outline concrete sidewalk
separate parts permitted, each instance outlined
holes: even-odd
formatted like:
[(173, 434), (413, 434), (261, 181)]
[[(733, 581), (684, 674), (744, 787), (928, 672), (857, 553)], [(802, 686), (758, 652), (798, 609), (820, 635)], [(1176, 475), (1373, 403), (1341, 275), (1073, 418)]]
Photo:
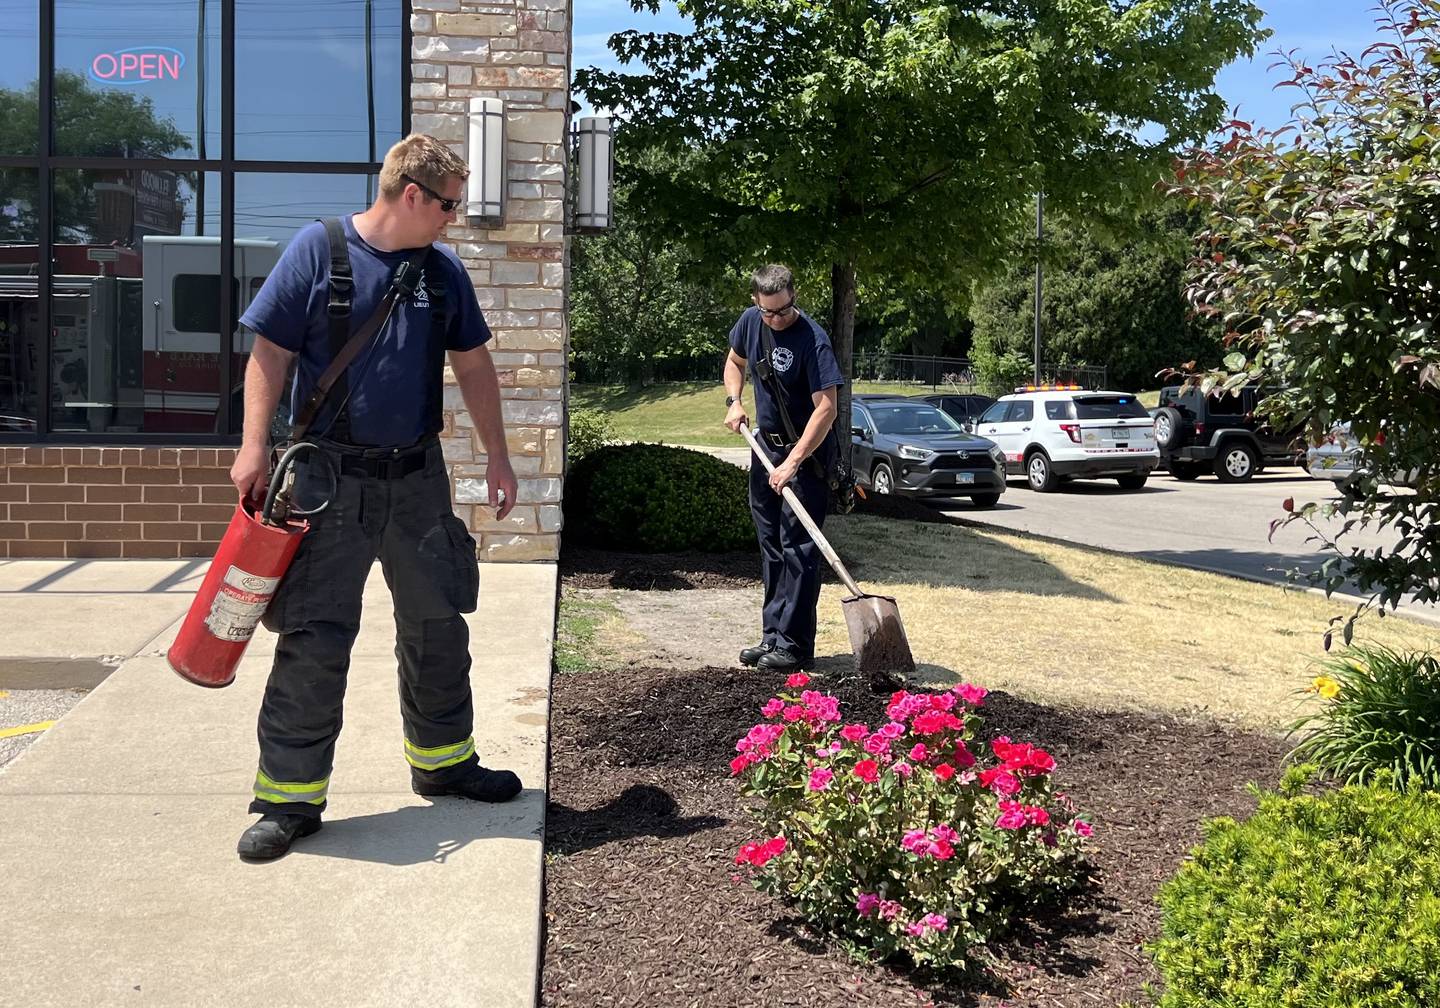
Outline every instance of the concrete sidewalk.
[(325, 828), (278, 861), (251, 865), (237, 859), (234, 842), (254, 817), (246, 813), (257, 757), (255, 719), (275, 641), (260, 629), (229, 688), (209, 691), (179, 679), (163, 658), (204, 572), (204, 561), (0, 561), (0, 690), (8, 674), (28, 680), (12, 688), (35, 688), (36, 676), (63, 676), (68, 659), (106, 658), (120, 667), (0, 772), (0, 1002), (19, 1005), (267, 1006), (285, 1005), (532, 1006), (536, 1000), (540, 945), (548, 706), (556, 592), (554, 564), (482, 564), (480, 611), (471, 617), (477, 748), (486, 765), (515, 769), (526, 789), (514, 802), (496, 808), (455, 798), (425, 800), (411, 793), (402, 744), (389, 597), (377, 568), (366, 587), (366, 614), (355, 649)]

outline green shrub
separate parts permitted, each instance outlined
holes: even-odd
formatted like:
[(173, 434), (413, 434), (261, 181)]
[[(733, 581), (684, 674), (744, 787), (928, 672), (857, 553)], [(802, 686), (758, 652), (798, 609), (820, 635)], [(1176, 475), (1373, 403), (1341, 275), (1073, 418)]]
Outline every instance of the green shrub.
[(1166, 986), (1159, 1008), (1430, 1008), (1440, 1003), (1440, 796), (1428, 791), (1397, 792), (1385, 787), (1350, 787), (1315, 797), (1265, 793), (1254, 816), (1242, 825), (1227, 817), (1210, 821), (1194, 858), (1161, 890), (1162, 933), (1153, 950)]
[(587, 454), (605, 445), (613, 436), (611, 417), (608, 413), (597, 409), (578, 409), (571, 412), (569, 416), (567, 451), (567, 459), (572, 466)]
[(1413, 783), (1440, 791), (1440, 662), (1429, 652), (1402, 653), (1380, 645), (1357, 645), (1317, 662), (1319, 672), (1308, 691), (1320, 693), (1323, 705), (1320, 712), (1295, 722), (1291, 732), (1304, 734), (1290, 755), (1290, 760), (1315, 764), (1321, 771), (1345, 784), (1373, 783), (1378, 772), (1385, 771), (1401, 790)]
[(843, 724), (837, 698), (808, 688), (809, 677), (799, 672), (760, 710), (764, 719), (739, 740), (731, 767), (743, 794), (758, 799), (759, 840), (743, 845), (736, 857), (758, 887), (787, 901), (813, 923), (885, 958), (901, 952), (924, 966), (963, 970), (973, 963), (973, 951), (1033, 904), (1071, 888), (1081, 875), (1080, 852), (1092, 829), (1052, 784), (1055, 759), (1043, 750), (1002, 737), (972, 751), (985, 690), (965, 683), (945, 693), (895, 692), (887, 707), (885, 724)]
[(564, 505), (567, 535), (577, 544), (640, 552), (718, 552), (758, 548), (748, 502), (748, 476), (744, 470), (701, 452), (655, 444), (610, 445), (592, 451), (576, 464), (567, 480)]

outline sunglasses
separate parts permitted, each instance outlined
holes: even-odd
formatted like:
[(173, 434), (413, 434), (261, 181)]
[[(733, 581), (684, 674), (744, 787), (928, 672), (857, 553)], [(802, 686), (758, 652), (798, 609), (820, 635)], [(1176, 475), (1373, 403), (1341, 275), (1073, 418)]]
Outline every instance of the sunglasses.
[(462, 201), (458, 199), (450, 199), (443, 196), (431, 188), (406, 174), (402, 174), (401, 178), (408, 183), (416, 185), (423, 192), (438, 202), (443, 212), (449, 213), (455, 210)]

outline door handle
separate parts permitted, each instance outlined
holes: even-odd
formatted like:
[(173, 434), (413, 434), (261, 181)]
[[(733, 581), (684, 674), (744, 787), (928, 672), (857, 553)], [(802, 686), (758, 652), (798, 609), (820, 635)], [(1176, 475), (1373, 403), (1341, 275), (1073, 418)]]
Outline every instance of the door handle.
[(1031, 428), (1028, 426), (1021, 428), (1022, 432), (1028, 432)]

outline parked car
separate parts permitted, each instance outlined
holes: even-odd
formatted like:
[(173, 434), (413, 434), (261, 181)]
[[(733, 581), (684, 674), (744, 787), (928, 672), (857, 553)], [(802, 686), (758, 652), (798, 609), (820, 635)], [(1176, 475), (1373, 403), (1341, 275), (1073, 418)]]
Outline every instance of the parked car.
[(974, 424), (995, 401), (992, 397), (978, 394), (965, 394), (939, 393), (920, 397), (925, 401), (939, 408), (967, 430), (973, 430)]
[(975, 431), (999, 445), (1004, 455), (1007, 472), (1025, 476), (1031, 488), (1042, 493), (1055, 490), (1063, 479), (1114, 477), (1123, 489), (1140, 490), (1159, 461), (1149, 414), (1133, 394), (1105, 391), (1085, 391), (1074, 385), (1053, 386), (1027, 386), (997, 400), (980, 418)]
[[(1368, 474), (1364, 464), (1364, 448), (1359, 439), (1351, 435), (1351, 425), (1347, 422), (1335, 426), (1320, 443), (1310, 445), (1305, 452), (1305, 467), (1311, 478), (1331, 480), (1342, 493), (1354, 493), (1358, 491), (1356, 483)], [(1407, 472), (1395, 472), (1387, 482), (1394, 486), (1414, 486), (1418, 479), (1418, 469)]]
[(993, 507), (1006, 489), (1002, 454), (992, 441), (964, 432), (954, 420), (937, 408), (921, 400), (902, 397), (859, 396), (852, 403), (852, 466), (864, 485), (877, 494), (906, 494), (920, 496), (968, 497), (979, 507)]
[(1243, 482), (1270, 465), (1297, 465), (1302, 454), (1303, 424), (1292, 424), (1279, 431), (1257, 412), (1257, 406), (1272, 391), (1250, 384), (1232, 392), (1202, 393), (1198, 386), (1170, 386), (1162, 388), (1153, 419), (1155, 441), (1165, 465), (1176, 479), (1191, 480), (1210, 471), (1222, 482)]

